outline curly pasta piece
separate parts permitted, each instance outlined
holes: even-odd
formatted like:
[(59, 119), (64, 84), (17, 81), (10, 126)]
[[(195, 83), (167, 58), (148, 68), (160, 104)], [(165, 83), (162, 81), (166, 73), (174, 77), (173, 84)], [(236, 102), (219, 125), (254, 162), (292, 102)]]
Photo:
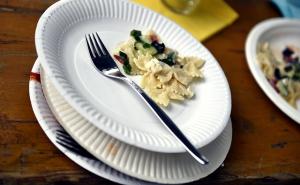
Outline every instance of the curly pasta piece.
[(182, 83), (182, 84), (187, 85), (193, 80), (193, 77), (187, 73), (187, 72), (180, 69), (176, 69), (175, 67), (174, 71), (174, 75), (175, 79)]

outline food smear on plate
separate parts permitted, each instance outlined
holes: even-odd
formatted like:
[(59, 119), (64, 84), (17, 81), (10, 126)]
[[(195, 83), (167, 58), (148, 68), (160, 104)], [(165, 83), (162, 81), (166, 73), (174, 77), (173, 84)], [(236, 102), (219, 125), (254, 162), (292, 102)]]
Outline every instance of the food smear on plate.
[(165, 46), (158, 35), (153, 31), (148, 31), (144, 33), (138, 30), (132, 30), (128, 41), (122, 43), (116, 48), (114, 56), (121, 66), (127, 75), (142, 75), (141, 86), (155, 102), (163, 106), (168, 106), (171, 100), (177, 100), (182, 101), (187, 98), (192, 98), (194, 94), (191, 88), (191, 82), (197, 79), (202, 79), (203, 77), (202, 69), (204, 65), (205, 61), (197, 57), (191, 56), (182, 56), (178, 54), (178, 52)]
[(259, 46), (257, 55), (257, 59), (262, 70), (268, 80), (274, 89), (291, 105), (296, 108), (297, 100), (300, 100), (300, 67), (299, 54), (296, 53), (296, 48), (291, 46), (287, 46), (281, 53), (281, 57), (277, 57), (271, 49), (269, 43), (264, 43)]

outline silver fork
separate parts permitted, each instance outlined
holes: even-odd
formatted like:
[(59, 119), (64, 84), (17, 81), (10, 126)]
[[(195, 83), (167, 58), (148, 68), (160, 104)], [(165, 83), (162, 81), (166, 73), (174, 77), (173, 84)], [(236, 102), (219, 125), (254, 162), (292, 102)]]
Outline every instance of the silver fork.
[(191, 143), (170, 118), (143, 90), (135, 83), (130, 79), (128, 78), (120, 71), (115, 62), (104, 45), (97, 33), (93, 34), (88, 34), (86, 37), (86, 41), (89, 52), (92, 60), (94, 64), (100, 72), (102, 74), (107, 77), (123, 81), (127, 83), (145, 102), (148, 106), (154, 113), (164, 125), (172, 134), (176, 138), (180, 141), (193, 158), (197, 160), (200, 164), (205, 165), (209, 163), (205, 156), (201, 155), (195, 147)]

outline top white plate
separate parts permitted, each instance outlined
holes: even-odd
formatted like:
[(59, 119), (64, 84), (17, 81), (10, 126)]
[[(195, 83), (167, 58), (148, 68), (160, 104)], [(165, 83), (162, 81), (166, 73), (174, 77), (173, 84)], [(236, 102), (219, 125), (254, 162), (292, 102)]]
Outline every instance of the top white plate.
[(293, 45), (300, 48), (300, 21), (280, 18), (266, 20), (260, 23), (253, 28), (248, 36), (246, 43), (246, 55), (248, 64), (251, 71), (253, 75), (257, 82), (270, 99), (272, 100), (274, 104), (290, 117), (297, 122), (300, 123), (300, 101), (297, 102), (298, 105), (296, 109), (287, 103), (273, 88), (269, 83), (261, 70), (259, 65), (257, 61), (257, 46), (262, 43), (266, 42), (270, 43), (271, 48), (276, 54), (276, 52), (280, 54), (283, 49), (288, 45)]
[(225, 75), (217, 62), (206, 48), (184, 30), (171, 21), (150, 10), (123, 0), (67, 0), (57, 2), (48, 9), (40, 19), (36, 31), (35, 41), (38, 55), (41, 59), (42, 65), (56, 88), (72, 107), (97, 127), (118, 139), (127, 143), (149, 150), (163, 152), (185, 152), (184, 147), (168, 132), (139, 98), (125, 84), (103, 77), (95, 68), (90, 59), (84, 40), (84, 35), (93, 32), (99, 33), (107, 47), (111, 50), (120, 42), (128, 39), (129, 33), (132, 29), (146, 30), (150, 28), (158, 33), (167, 46), (172, 46), (184, 55), (195, 55), (206, 60), (204, 71), (205, 81), (194, 85), (195, 98), (181, 103), (173, 103), (166, 111), (167, 113), (197, 148), (202, 147), (216, 138), (223, 130), (229, 118), (231, 107), (231, 100), (229, 87)]

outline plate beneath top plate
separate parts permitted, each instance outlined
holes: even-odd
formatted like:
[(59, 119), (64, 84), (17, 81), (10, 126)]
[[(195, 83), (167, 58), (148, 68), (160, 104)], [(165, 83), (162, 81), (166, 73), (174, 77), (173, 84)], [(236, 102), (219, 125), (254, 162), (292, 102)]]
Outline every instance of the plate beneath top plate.
[(197, 148), (204, 146), (212, 141), (223, 131), (229, 118), (231, 110), (231, 98), (228, 83), (224, 74), (218, 63), (206, 48), (184, 30), (171, 21), (152, 11), (127, 1), (119, 0), (67, 0), (57, 2), (48, 9), (39, 20), (35, 38), (37, 51), (43, 67), (57, 90), (73, 108), (93, 124), (107, 133), (124, 142), (149, 150), (161, 152), (185, 152), (184, 147), (164, 127), (143, 102), (126, 84), (103, 77), (96, 69), (91, 61), (85, 44), (84, 37), (86, 33), (98, 32), (103, 41), (111, 52), (119, 42), (127, 40), (132, 29), (146, 30), (150, 28), (158, 33), (167, 46), (173, 47), (183, 55), (193, 55), (205, 59), (204, 74), (206, 80), (194, 84), (195, 98), (179, 103), (174, 103), (165, 110), (183, 132)]
[(179, 184), (191, 182), (205, 177), (214, 172), (223, 162), (229, 150), (232, 137), (232, 125), (230, 119), (222, 133), (213, 141), (199, 150), (208, 158), (209, 164), (205, 165), (201, 165), (191, 157), (189, 153), (165, 153), (153, 152), (136, 147), (123, 142), (107, 134), (90, 123), (74, 110), (59, 94), (43, 71), (41, 69), (41, 78), (44, 95), (53, 114), (60, 124), (70, 135), (74, 139), (84, 148), (104, 163), (121, 172), (130, 176), (138, 178), (142, 180), (159, 183), (170, 184)]
[[(103, 163), (103, 162), (94, 158), (90, 158), (79, 155), (70, 150), (65, 148), (58, 143), (56, 138), (58, 130), (63, 130), (62, 126), (56, 121), (56, 119), (52, 113), (44, 96), (41, 84), (39, 81), (33, 79), (29, 81), (29, 92), (31, 104), (35, 115), (38, 122), (41, 127), (45, 133), (54, 145), (64, 154), (78, 165), (94, 174), (99, 176), (121, 184), (132, 185), (153, 185), (153, 183), (147, 182), (131, 177), (120, 172)], [(31, 71), (33, 73), (40, 74), (40, 62), (36, 61)]]
[(283, 49), (288, 45), (292, 45), (300, 48), (300, 21), (282, 18), (276, 18), (264, 21), (255, 26), (251, 31), (248, 36), (246, 43), (246, 54), (248, 65), (255, 79), (259, 85), (276, 106), (280, 108), (287, 115), (300, 124), (300, 102), (298, 99), (297, 106), (297, 110), (293, 107), (279, 95), (269, 83), (261, 69), (258, 63), (257, 58), (257, 48), (260, 43), (269, 42), (271, 50), (273, 50), (275, 54), (278, 53), (280, 54)]

